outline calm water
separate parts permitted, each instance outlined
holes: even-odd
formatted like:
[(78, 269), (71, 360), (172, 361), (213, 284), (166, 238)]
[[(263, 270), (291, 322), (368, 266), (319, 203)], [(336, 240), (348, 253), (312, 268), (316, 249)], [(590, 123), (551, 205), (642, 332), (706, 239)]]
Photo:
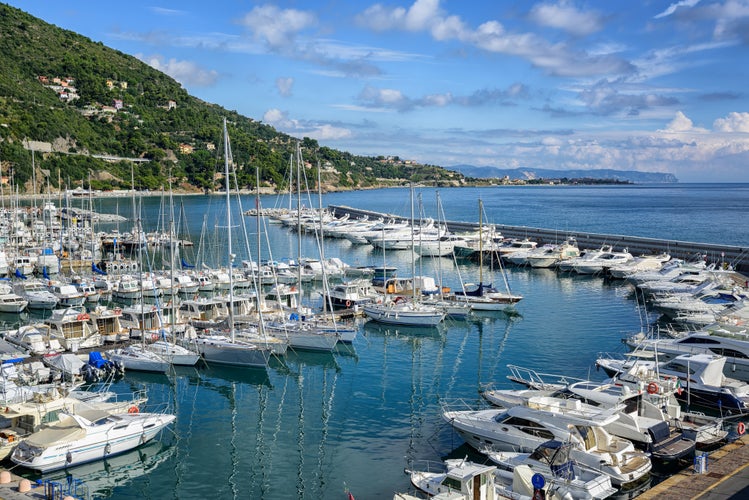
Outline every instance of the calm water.
[[(266, 371), (211, 368), (181, 370), (169, 377), (130, 373), (115, 387), (122, 391), (147, 386), (152, 403), (168, 402), (178, 415), (174, 430), (152, 445), (109, 461), (70, 470), (73, 475), (86, 481), (99, 498), (201, 499), (205, 498), (326, 499), (345, 498), (346, 487), (360, 500), (392, 498), (393, 492), (408, 490), (409, 482), (403, 470), (411, 460), (439, 460), (463, 444), (440, 419), (440, 404), (459, 400), (478, 405), (481, 384), (505, 381), (508, 363), (579, 377), (600, 377), (591, 369), (598, 351), (622, 351), (621, 336), (641, 328), (641, 315), (627, 285), (597, 278), (560, 275), (550, 270), (509, 269), (507, 276), (513, 291), (524, 295), (515, 315), (486, 315), (431, 330), (364, 325), (354, 344), (333, 354), (295, 353)], [(588, 231), (740, 245), (748, 243), (747, 225), (738, 223), (749, 211), (749, 185), (680, 186), (464, 188), (439, 190), (445, 214), (449, 220), (476, 221), (478, 197), (483, 199), (489, 222), (558, 229), (562, 232)], [(189, 235), (196, 243), (186, 260), (222, 262), (218, 251), (227, 231), (222, 197), (184, 197), (175, 217), (181, 235)], [(342, 204), (407, 216), (410, 212), (408, 189), (326, 194), (322, 204)], [(396, 264), (403, 275), (411, 274), (409, 252), (383, 253), (335, 240), (325, 242), (325, 256), (340, 256), (351, 264)], [(262, 258), (297, 257), (296, 232), (269, 225), (261, 230)], [(478, 280), (478, 268), (472, 264), (455, 265), (451, 259), (421, 259), (416, 272), (435, 275), (441, 271), (448, 286), (458, 285), (458, 271), (465, 281)], [(143, 198), (142, 218), (147, 228), (162, 224), (159, 197)], [(250, 244), (235, 245), (236, 258), (246, 258), (248, 248), (256, 257), (257, 231), (254, 218), (246, 218)], [(132, 214), (128, 200), (97, 200), (95, 210)], [(418, 190), (425, 215), (437, 217), (435, 190)], [(302, 236), (302, 252), (308, 256), (319, 256), (314, 237)], [(263, 207), (289, 201), (264, 196)], [(252, 198), (245, 198), (244, 209), (254, 206)], [(320, 301), (310, 290), (307, 301)]]

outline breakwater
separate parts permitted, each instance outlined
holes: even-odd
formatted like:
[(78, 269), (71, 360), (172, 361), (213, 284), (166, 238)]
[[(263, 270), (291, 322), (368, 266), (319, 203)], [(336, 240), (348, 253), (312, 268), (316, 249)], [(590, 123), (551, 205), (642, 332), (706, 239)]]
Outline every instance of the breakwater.
[[(564, 231), (524, 226), (506, 225), (493, 223), (491, 224), (507, 238), (526, 238), (536, 241), (541, 245), (548, 243), (559, 243), (569, 236), (574, 236), (580, 249), (599, 248), (603, 245), (611, 245), (619, 249), (626, 248), (634, 255), (645, 254), (669, 253), (673, 257), (692, 261), (700, 256), (705, 256), (709, 262), (726, 263), (739, 272), (749, 272), (749, 247), (641, 237), (624, 235), (571, 231)], [(402, 220), (406, 217), (360, 209), (342, 205), (329, 205), (328, 209), (338, 218), (346, 214), (353, 218), (367, 216), (371, 218), (382, 217)], [(472, 231), (478, 228), (478, 222), (446, 221), (446, 225), (452, 232)]]

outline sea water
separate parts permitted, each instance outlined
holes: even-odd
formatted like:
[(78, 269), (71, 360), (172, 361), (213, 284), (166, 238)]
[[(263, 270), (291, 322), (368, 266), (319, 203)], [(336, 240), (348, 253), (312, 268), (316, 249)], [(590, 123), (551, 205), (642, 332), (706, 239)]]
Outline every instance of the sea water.
[[(655, 319), (640, 308), (628, 284), (596, 277), (559, 274), (553, 270), (507, 268), (507, 280), (513, 292), (524, 296), (512, 313), (479, 314), (467, 321), (448, 321), (439, 328), (428, 329), (362, 324), (355, 342), (332, 353), (291, 353), (265, 370), (206, 367), (179, 369), (168, 376), (131, 373), (112, 387), (121, 392), (147, 387), (151, 404), (168, 403), (178, 420), (157, 442), (124, 455), (68, 470), (69, 474), (86, 482), (95, 498), (201, 499), (205, 498), (326, 499), (344, 498), (348, 490), (358, 499), (391, 499), (394, 492), (410, 489), (404, 470), (411, 462), (467, 453), (467, 448), (440, 416), (443, 405), (479, 406), (481, 388), (490, 382), (509, 389), (507, 364), (515, 364), (543, 372), (567, 374), (572, 377), (603, 379), (592, 365), (599, 351), (623, 351), (622, 336), (636, 332)], [(579, 230), (744, 246), (749, 241), (747, 225), (740, 223), (749, 210), (749, 185), (679, 185), (669, 186), (456, 188), (439, 190), (443, 214), (448, 220), (478, 221), (478, 198), (484, 202), (486, 222), (560, 229), (560, 238)], [(478, 281), (477, 265), (445, 258), (411, 260), (410, 251), (384, 252), (338, 240), (319, 241), (304, 233), (299, 244), (296, 230), (261, 222), (259, 231), (254, 217), (234, 217), (229, 226), (220, 196), (175, 196), (174, 215), (164, 211), (164, 197), (138, 198), (139, 216), (146, 230), (173, 225), (181, 238), (189, 237), (196, 245), (182, 252), (187, 261), (225, 265), (226, 233), (232, 229), (235, 260), (256, 259), (259, 245), (262, 259), (296, 259), (299, 253), (309, 257), (340, 257), (351, 265), (395, 265), (401, 275), (420, 274), (441, 276), (445, 285), (456, 287), (462, 281)], [(409, 217), (412, 204), (408, 188), (323, 195), (323, 204), (347, 205)], [(416, 189), (414, 212), (440, 218), (434, 189)], [(133, 214), (126, 199), (96, 199), (95, 211)], [(260, 198), (262, 207), (290, 204), (288, 199), (267, 196)], [(483, 278), (501, 285), (501, 270), (485, 268)], [(320, 303), (319, 292), (305, 287), (305, 301)], [(254, 198), (244, 197), (242, 209), (254, 208)], [(317, 206), (315, 195), (300, 203)], [(120, 224), (120, 230), (129, 229), (129, 222)], [(63, 480), (65, 472), (50, 477)]]

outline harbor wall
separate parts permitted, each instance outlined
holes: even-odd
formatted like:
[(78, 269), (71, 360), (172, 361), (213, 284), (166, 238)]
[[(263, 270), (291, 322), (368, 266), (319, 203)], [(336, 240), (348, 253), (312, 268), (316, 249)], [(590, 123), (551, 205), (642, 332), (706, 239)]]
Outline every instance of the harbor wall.
[[(669, 253), (672, 257), (687, 260), (694, 260), (705, 257), (709, 263), (725, 263), (740, 272), (749, 272), (749, 248), (736, 246), (651, 238), (612, 234), (594, 233), (572, 231), (564, 232), (559, 230), (497, 224), (491, 224), (507, 238), (526, 238), (537, 241), (539, 245), (550, 243), (559, 243), (571, 236), (575, 238), (580, 249), (599, 248), (603, 245), (611, 245), (616, 250), (628, 249), (633, 255), (648, 254)], [(354, 218), (366, 215), (370, 218), (384, 217), (401, 220), (405, 217), (390, 214), (386, 214), (345, 206), (331, 205), (327, 208), (338, 217), (348, 214)], [(478, 223), (447, 221), (446, 226), (453, 232), (464, 232), (478, 229)]]

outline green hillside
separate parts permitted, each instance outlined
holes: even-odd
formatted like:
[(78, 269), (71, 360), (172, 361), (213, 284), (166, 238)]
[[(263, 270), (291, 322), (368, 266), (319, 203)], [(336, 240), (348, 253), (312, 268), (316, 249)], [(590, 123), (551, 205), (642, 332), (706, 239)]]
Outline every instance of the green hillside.
[[(223, 170), (221, 121), (227, 117), (239, 187), (254, 187), (257, 167), (263, 185), (283, 190), (288, 177), (289, 159), (296, 140), (267, 125), (190, 96), (179, 83), (135, 58), (69, 31), (58, 28), (15, 8), (0, 3), (0, 138), (0, 159), (3, 177), (11, 177), (21, 192), (29, 192), (35, 184), (37, 191), (88, 185), (89, 175), (93, 189), (130, 189), (133, 167), (136, 189), (158, 189), (167, 185), (170, 174), (176, 186), (186, 189), (220, 189), (222, 180), (214, 174)], [(310, 164), (306, 177), (316, 179), (319, 164), (324, 187), (337, 189), (364, 188), (412, 181), (451, 185), (462, 182), (463, 175), (434, 166), (414, 164), (389, 157), (363, 157), (321, 146), (314, 140), (307, 138), (302, 141), (302, 155)], [(36, 150), (33, 161), (36, 169), (32, 176), (32, 149)]]

